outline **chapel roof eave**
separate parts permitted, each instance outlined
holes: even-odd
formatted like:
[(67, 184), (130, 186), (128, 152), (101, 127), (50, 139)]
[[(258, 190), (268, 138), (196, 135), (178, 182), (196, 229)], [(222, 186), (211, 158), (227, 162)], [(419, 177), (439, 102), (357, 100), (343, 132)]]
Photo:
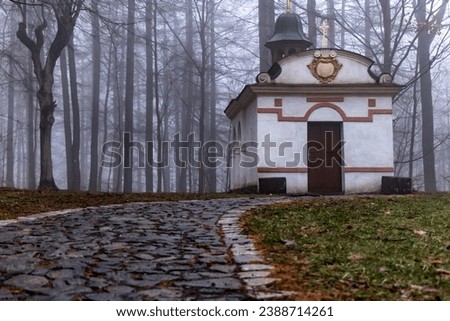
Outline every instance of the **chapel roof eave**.
[(379, 97), (381, 96), (394, 97), (403, 90), (404, 86), (394, 83), (366, 84), (330, 84), (326, 85), (322, 84), (280, 84), (270, 83), (268, 84), (261, 83), (257, 84), (246, 85), (237, 98), (232, 100), (227, 107), (224, 112), (229, 119), (233, 119), (240, 111), (246, 108), (259, 96), (280, 96), (284, 95), (289, 96), (297, 95), (306, 96), (332, 96), (339, 95), (348, 96)]
[(231, 100), (224, 112), (226, 115), (230, 120), (234, 118), (239, 112), (249, 106), (254, 99), (256, 99), (256, 94), (251, 88), (255, 86), (259, 86), (259, 84), (253, 84), (251, 85), (246, 85), (242, 91), (240, 93), (237, 98)]
[(359, 96), (369, 96), (373, 95), (378, 96), (388, 96), (393, 97), (399, 93), (405, 86), (393, 83), (384, 83), (374, 84), (370, 83), (364, 84), (357, 83), (357, 84), (284, 84), (271, 83), (269, 84), (263, 83), (258, 83), (260, 84), (248, 85), (249, 89), (256, 95), (270, 95), (274, 94), (283, 95), (331, 95), (338, 94), (352, 96), (358, 95)]

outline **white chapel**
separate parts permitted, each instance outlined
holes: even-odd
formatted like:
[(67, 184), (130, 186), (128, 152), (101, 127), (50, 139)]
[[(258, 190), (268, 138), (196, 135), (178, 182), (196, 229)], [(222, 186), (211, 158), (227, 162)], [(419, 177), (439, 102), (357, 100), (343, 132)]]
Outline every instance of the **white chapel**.
[(245, 86), (237, 98), (231, 101), (225, 111), (232, 124), (234, 141), (238, 142), (239, 148), (234, 148), (231, 154), (230, 190), (245, 190), (265, 193), (330, 194), (377, 193), (381, 190), (382, 176), (394, 176), (392, 98), (403, 88), (393, 83), (390, 74), (374, 75), (371, 69), (373, 60), (356, 53), (330, 48), (309, 49), (312, 45), (303, 32), (300, 17), (289, 11), (277, 18), (273, 37), (265, 44), (272, 52), (273, 65), (268, 71), (257, 76), (257, 83)]

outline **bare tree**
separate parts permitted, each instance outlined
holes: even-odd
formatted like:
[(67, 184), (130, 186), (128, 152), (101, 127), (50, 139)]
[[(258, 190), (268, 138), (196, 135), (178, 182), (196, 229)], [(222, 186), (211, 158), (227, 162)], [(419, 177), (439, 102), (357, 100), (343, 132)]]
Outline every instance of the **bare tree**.
[[(62, 50), (66, 47), (73, 33), (83, 2), (82, 0), (55, 0), (50, 3), (46, 1), (35, 1), (30, 4), (21, 1), (9, 0), (16, 4), (20, 9), (22, 14), (22, 20), (19, 24), (17, 34), (18, 39), (29, 49), (33, 61), (34, 71), (39, 87), (37, 94), (40, 110), (40, 140), (41, 174), (39, 185), (39, 189), (57, 189), (53, 175), (53, 167), (51, 145), (51, 141), (52, 127), (54, 123), (54, 112), (56, 105), (53, 94), (54, 76), (54, 71), (56, 63), (61, 54)], [(40, 7), (35, 12), (40, 12), (39, 17), (39, 24), (34, 29), (34, 38), (30, 37), (28, 33), (27, 14), (26, 6), (29, 5)], [(45, 38), (44, 33), (48, 26), (47, 17), (53, 17), (57, 23), (57, 29), (56, 34), (49, 47), (43, 64)]]
[(422, 104), (422, 144), (423, 156), (424, 178), (424, 187), (426, 192), (436, 192), (436, 186), (435, 151), (434, 136), (434, 113), (432, 91), (432, 82), (430, 68), (431, 70), (432, 61), (430, 54), (431, 45), (439, 29), (447, 8), (448, 0), (443, 0), (437, 11), (427, 14), (427, 0), (417, 0), (416, 18), (418, 25), (418, 45), (417, 52), (419, 64), (420, 76), (421, 106)]

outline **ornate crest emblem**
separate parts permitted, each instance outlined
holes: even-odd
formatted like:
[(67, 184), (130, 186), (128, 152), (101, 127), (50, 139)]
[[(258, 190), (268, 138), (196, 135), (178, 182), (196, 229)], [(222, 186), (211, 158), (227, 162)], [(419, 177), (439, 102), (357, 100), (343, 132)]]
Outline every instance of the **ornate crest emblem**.
[(336, 77), (343, 65), (339, 63), (336, 58), (338, 54), (333, 50), (325, 49), (323, 50), (317, 50), (314, 54), (314, 60), (308, 66), (311, 71), (312, 75), (317, 79), (323, 84), (328, 84), (332, 82)]

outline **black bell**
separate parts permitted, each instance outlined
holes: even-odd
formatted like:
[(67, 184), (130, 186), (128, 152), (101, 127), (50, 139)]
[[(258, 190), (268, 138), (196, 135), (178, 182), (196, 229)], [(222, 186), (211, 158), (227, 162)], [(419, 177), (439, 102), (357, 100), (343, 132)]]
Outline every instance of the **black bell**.
[(272, 63), (275, 63), (285, 57), (307, 50), (312, 44), (303, 33), (301, 19), (296, 13), (286, 13), (280, 15), (276, 21), (274, 33), (272, 37), (265, 45), (267, 48), (271, 49), (272, 55)]

